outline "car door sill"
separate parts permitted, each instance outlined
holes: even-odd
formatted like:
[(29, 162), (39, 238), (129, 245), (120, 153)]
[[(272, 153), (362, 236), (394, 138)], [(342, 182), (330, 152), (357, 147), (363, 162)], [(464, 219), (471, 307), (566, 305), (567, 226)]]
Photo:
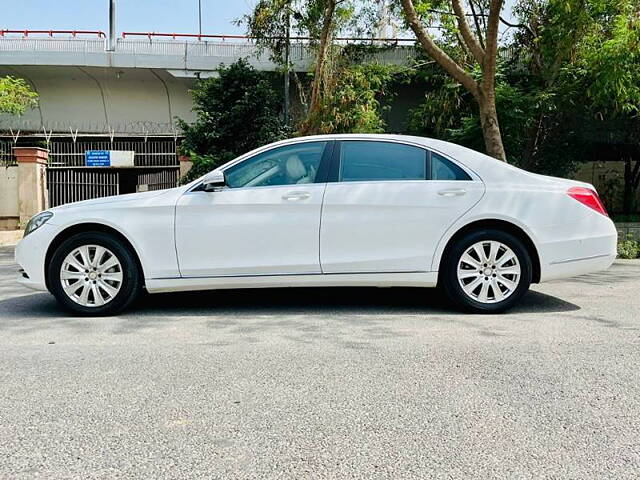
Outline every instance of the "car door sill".
[(318, 273), (284, 274), (244, 275), (229, 275), (186, 277), (158, 278), (146, 280), (146, 288), (151, 293), (178, 291), (222, 289), (300, 287), (337, 286), (378, 286), (382, 287), (399, 286), (415, 286), (428, 287), (435, 286), (437, 282), (437, 272), (413, 271), (409, 272), (369, 272), (347, 273), (332, 273), (326, 274)]

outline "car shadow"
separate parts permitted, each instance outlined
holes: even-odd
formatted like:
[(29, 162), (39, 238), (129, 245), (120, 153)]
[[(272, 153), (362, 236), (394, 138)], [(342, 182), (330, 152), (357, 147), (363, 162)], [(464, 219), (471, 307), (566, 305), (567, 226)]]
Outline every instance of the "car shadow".
[[(121, 318), (137, 317), (192, 316), (232, 316), (236, 317), (298, 315), (411, 315), (456, 315), (460, 313), (444, 297), (438, 289), (410, 288), (398, 288), (327, 287), (321, 288), (283, 288), (228, 290), (154, 294), (146, 294), (129, 309), (121, 314)], [(0, 301), (0, 319), (28, 319), (32, 317), (69, 317), (68, 313), (60, 307), (50, 294), (38, 293), (12, 297)], [(532, 290), (528, 292), (518, 304), (509, 313), (554, 313), (580, 310), (579, 306), (556, 297)], [(0, 320), (0, 330), (4, 323)]]

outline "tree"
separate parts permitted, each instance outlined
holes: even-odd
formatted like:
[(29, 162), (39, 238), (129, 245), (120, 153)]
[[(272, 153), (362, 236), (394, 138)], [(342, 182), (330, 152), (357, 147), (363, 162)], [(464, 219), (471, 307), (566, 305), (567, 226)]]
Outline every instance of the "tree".
[(7, 76), (0, 79), (0, 113), (7, 113), (15, 115), (21, 115), (29, 108), (35, 108), (37, 105), (38, 94), (34, 91), (24, 79)]
[[(506, 160), (506, 156), (499, 125), (496, 108), (495, 87), (498, 39), (498, 29), (503, 0), (490, 0), (488, 14), (481, 17), (485, 23), (484, 35), (480, 24), (476, 22), (476, 33), (473, 32), (467, 19), (467, 13), (463, 8), (461, 0), (451, 0), (452, 12), (434, 10), (430, 8), (431, 4), (420, 0), (400, 0), (406, 21), (415, 34), (426, 53), (442, 67), (447, 73), (467, 90), (478, 104), (480, 119), (486, 152), (497, 159)], [(440, 17), (444, 14), (456, 19), (456, 27), (445, 20), (445, 24), (454, 31), (456, 37), (480, 70), (479, 79), (475, 76), (471, 65), (456, 61), (441, 48), (427, 30), (418, 11), (432, 19), (434, 14)]]
[(336, 33), (353, 15), (353, 3), (349, 0), (259, 0), (251, 14), (240, 20), (247, 25), (249, 35), (255, 38), (258, 45), (269, 50), (273, 61), (281, 65), (286, 75), (290, 75), (291, 63), (288, 57), (289, 39), (290, 32), (308, 39), (307, 47), (315, 49), (315, 58), (308, 105), (303, 91), (304, 87), (298, 77), (293, 75), (306, 108), (305, 117), (299, 124), (299, 134), (310, 134), (319, 132), (319, 125), (312, 120), (318, 116), (318, 111), (329, 86), (333, 84), (330, 80), (332, 74), (331, 65), (332, 55), (336, 52), (332, 40)]
[(179, 124), (184, 134), (184, 139), (181, 145), (182, 152), (192, 157), (195, 165), (188, 177), (188, 181), (201, 175), (237, 156), (260, 146), (285, 138), (288, 131), (280, 116), (280, 97), (266, 73), (257, 71), (244, 60), (240, 60), (228, 66), (221, 66), (218, 77), (200, 80), (191, 92), (195, 105), (193, 109), (197, 117), (194, 123), (190, 124), (180, 119)]
[[(515, 7), (517, 29), (501, 47), (501, 68), (496, 74), (495, 90), (496, 108), (500, 116), (501, 135), (510, 162), (528, 170), (546, 174), (564, 176), (570, 174), (580, 163), (592, 160), (603, 161), (623, 161), (625, 165), (623, 211), (632, 212), (635, 193), (640, 186), (640, 52), (640, 5), (631, 0), (522, 0)], [(484, 141), (477, 103), (469, 92), (437, 64), (433, 63), (418, 68), (416, 74), (427, 93), (421, 105), (411, 111), (409, 126), (412, 133), (432, 135), (479, 149)], [(442, 35), (438, 46), (455, 58), (462, 58), (458, 38)]]
[(320, 98), (314, 111), (310, 113), (305, 122), (309, 125), (313, 125), (314, 131), (319, 134), (340, 133), (381, 133), (385, 131), (386, 124), (382, 117), (382, 113), (386, 106), (383, 102), (391, 98), (393, 94), (389, 87), (403, 77), (404, 72), (396, 67), (365, 62), (352, 64), (350, 60), (350, 55), (346, 54), (338, 61), (345, 64), (335, 67), (335, 74), (325, 80), (325, 93)]

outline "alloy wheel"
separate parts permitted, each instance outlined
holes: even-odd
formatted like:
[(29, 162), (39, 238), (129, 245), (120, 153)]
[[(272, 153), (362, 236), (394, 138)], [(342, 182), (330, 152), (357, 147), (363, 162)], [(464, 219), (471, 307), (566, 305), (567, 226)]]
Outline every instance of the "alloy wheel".
[(65, 294), (76, 303), (85, 307), (97, 307), (105, 305), (114, 299), (123, 285), (123, 271), (121, 263), (117, 256), (108, 249), (99, 245), (84, 245), (74, 249), (65, 257), (60, 270), (60, 280)]
[(480, 303), (498, 303), (512, 295), (519, 285), (521, 277), (521, 269), (519, 259), (512, 249), (500, 242), (492, 240), (484, 240), (476, 243), (469, 247), (460, 258), (457, 267), (457, 279), (462, 289), (467, 296)]

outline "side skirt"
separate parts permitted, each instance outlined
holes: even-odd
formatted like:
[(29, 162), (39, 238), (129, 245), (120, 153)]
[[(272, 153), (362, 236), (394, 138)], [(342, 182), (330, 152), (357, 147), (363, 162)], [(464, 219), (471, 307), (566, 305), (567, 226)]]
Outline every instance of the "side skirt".
[(435, 287), (437, 282), (437, 272), (412, 272), (408, 273), (364, 273), (288, 275), (266, 276), (232, 276), (185, 278), (146, 279), (146, 288), (149, 293), (225, 289), (262, 288), (341, 286), (398, 287)]

